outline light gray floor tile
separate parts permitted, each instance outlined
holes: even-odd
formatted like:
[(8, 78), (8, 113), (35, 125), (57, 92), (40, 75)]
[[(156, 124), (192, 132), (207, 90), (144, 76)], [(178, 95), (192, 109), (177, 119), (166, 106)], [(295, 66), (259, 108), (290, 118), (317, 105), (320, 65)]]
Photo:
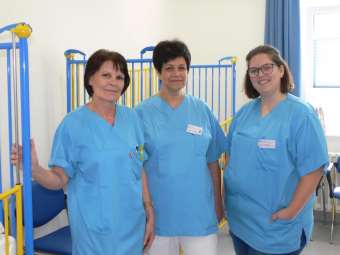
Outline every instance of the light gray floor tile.
[[(304, 250), (301, 255), (340, 255), (340, 225), (337, 225), (335, 229), (334, 241), (333, 245), (329, 243), (330, 237), (330, 224), (316, 223), (314, 228), (313, 239), (309, 244)], [(233, 249), (232, 242), (227, 229), (225, 229), (219, 233), (219, 245), (218, 249), (219, 255), (235, 255)]]

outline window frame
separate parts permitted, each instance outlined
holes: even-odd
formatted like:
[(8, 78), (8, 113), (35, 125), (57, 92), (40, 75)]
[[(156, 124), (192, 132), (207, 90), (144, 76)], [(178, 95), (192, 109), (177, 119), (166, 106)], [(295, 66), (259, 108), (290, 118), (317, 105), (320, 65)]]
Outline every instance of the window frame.
[[(300, 0), (301, 2), (300, 8), (301, 36), (301, 96), (314, 107), (320, 109), (321, 107), (324, 113), (325, 133), (327, 137), (335, 138), (340, 138), (340, 121), (338, 111), (339, 106), (340, 90), (339, 88), (332, 86), (328, 87), (320, 86), (315, 87), (313, 83), (314, 82), (313, 75), (314, 68), (313, 67), (314, 55), (313, 51), (312, 34), (314, 27), (313, 28), (312, 18), (315, 13), (336, 11), (340, 9), (340, 0)], [(336, 32), (338, 35), (338, 28)]]
[(308, 7), (307, 12), (307, 28), (306, 35), (307, 43), (306, 41), (307, 47), (307, 52), (310, 52), (307, 63), (310, 63), (308, 69), (312, 71), (312, 88), (331, 89), (336, 89), (340, 88), (340, 84), (330, 85), (321, 85), (317, 84), (316, 77), (316, 69), (315, 52), (314, 48), (316, 40), (335, 39), (340, 39), (340, 34), (333, 36), (316, 36), (313, 31), (314, 25), (314, 16), (320, 14), (326, 14), (339, 13), (340, 16), (340, 5), (330, 5), (326, 6), (312, 6)]

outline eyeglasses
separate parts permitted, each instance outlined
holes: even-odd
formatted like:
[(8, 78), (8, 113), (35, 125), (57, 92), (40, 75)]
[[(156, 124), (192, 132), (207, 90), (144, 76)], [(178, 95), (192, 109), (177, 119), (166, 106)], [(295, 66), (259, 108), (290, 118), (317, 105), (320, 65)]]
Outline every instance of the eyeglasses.
[(250, 77), (257, 77), (259, 74), (260, 69), (262, 73), (263, 74), (268, 75), (272, 73), (273, 71), (273, 69), (276, 64), (272, 63), (268, 63), (258, 67), (254, 67), (248, 68), (247, 72)]

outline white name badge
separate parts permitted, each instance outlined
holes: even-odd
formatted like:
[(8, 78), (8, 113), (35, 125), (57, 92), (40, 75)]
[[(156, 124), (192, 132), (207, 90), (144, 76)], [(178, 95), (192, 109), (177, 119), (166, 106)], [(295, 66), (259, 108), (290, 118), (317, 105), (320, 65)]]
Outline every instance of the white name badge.
[(258, 147), (260, 148), (271, 149), (275, 149), (276, 147), (276, 140), (266, 139), (259, 139), (257, 143)]
[(203, 128), (201, 127), (190, 124), (188, 124), (186, 131), (188, 133), (196, 135), (202, 135), (203, 132)]

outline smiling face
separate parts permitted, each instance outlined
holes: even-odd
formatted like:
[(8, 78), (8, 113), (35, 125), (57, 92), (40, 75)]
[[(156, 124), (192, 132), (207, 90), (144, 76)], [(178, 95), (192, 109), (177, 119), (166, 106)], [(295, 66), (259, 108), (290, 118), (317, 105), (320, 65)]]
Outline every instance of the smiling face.
[(167, 62), (163, 64), (159, 78), (162, 82), (162, 86), (161, 90), (171, 92), (178, 92), (184, 88), (186, 84), (187, 80), (188, 72), (186, 62), (184, 58), (185, 57), (177, 57), (177, 58), (170, 60)]
[[(250, 78), (251, 82), (253, 86), (260, 95), (261, 97), (272, 96), (282, 94), (280, 89), (281, 85), (281, 79), (284, 74), (284, 67), (276, 65), (270, 58), (267, 54), (261, 53), (254, 56), (249, 60), (248, 67), (248, 74)], [(251, 71), (257, 70), (257, 75), (251, 75)]]
[(124, 75), (112, 62), (108, 60), (103, 63), (98, 70), (89, 78), (89, 83), (93, 90), (93, 100), (111, 102), (109, 103), (114, 103), (118, 101), (121, 95), (121, 93), (124, 87)]

